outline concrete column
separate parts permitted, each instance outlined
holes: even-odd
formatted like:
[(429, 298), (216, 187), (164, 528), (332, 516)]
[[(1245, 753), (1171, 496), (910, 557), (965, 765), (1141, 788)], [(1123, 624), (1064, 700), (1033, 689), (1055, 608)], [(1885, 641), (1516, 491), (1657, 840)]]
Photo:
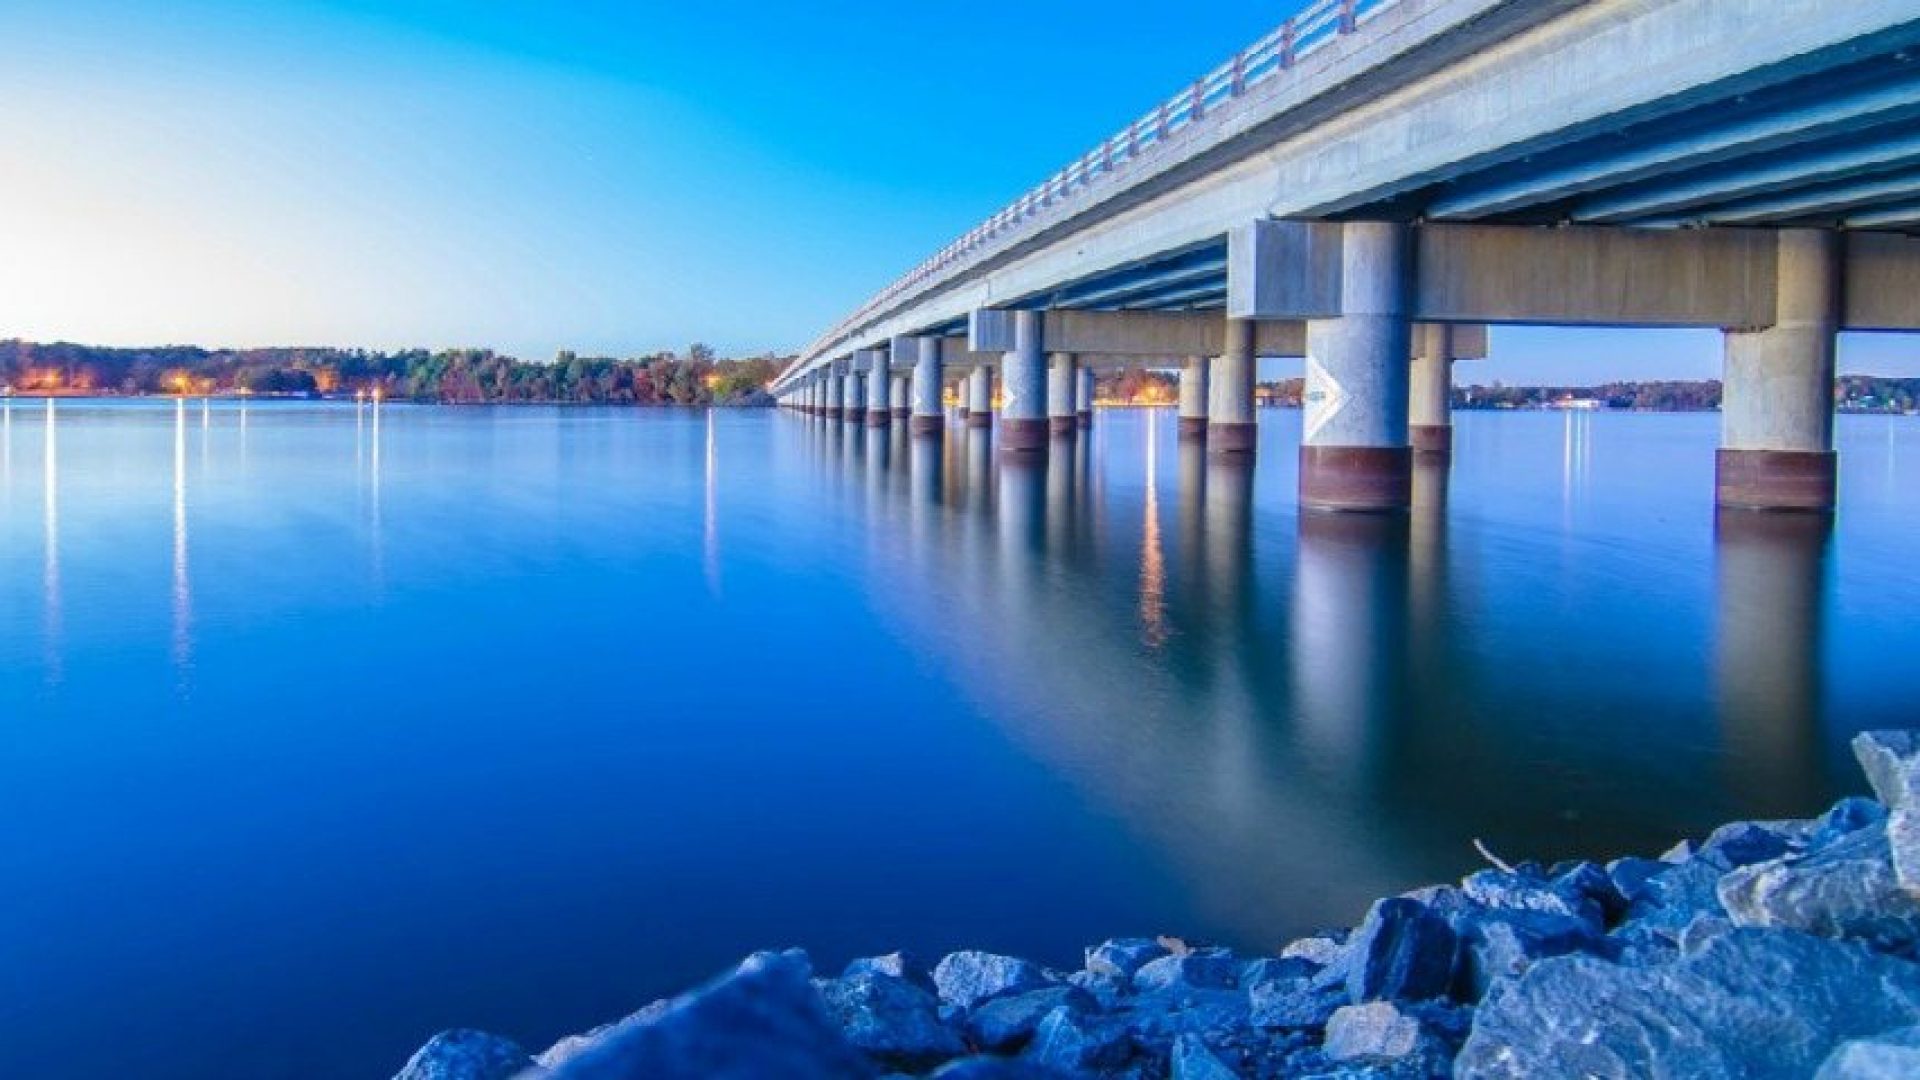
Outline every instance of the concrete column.
[(1831, 512), (1836, 502), (1837, 458), (1833, 448), (1835, 356), (1841, 297), (1841, 234), (1824, 230), (1785, 230), (1779, 234), (1776, 319), (1773, 327), (1756, 331), (1729, 331), (1725, 336), (1722, 415), (1723, 435), (1716, 470), (1717, 505), (1726, 508)]
[(1411, 325), (1411, 237), (1407, 226), (1390, 223), (1346, 223), (1341, 230), (1341, 316), (1308, 322), (1304, 433), (1300, 473), (1300, 502), (1307, 509), (1367, 511), (1405, 510), (1411, 503), (1411, 450), (1409, 444)]
[(1077, 363), (1072, 353), (1053, 353), (1049, 359), (1047, 390), (1047, 415), (1049, 432), (1054, 435), (1073, 435), (1077, 430), (1077, 411), (1074, 398), (1077, 380)]
[(909, 369), (905, 371), (896, 369), (891, 376), (890, 389), (890, 403), (893, 420), (906, 421), (911, 415), (909, 390), (911, 374)]
[(1440, 460), (1450, 457), (1452, 445), (1451, 404), (1452, 374), (1452, 327), (1442, 324), (1424, 324), (1415, 331), (1411, 372), (1410, 443), (1416, 455)]
[(1209, 358), (1196, 356), (1187, 358), (1179, 370), (1178, 436), (1184, 439), (1204, 439), (1207, 431), (1209, 402), (1208, 391)]
[(1014, 349), (1005, 354), (1002, 376), (1001, 450), (1009, 454), (1032, 454), (1044, 452), (1047, 445), (1047, 369), (1044, 351), (1042, 314), (1037, 311), (1016, 311), (1014, 315)]
[(843, 420), (847, 394), (847, 387), (852, 375), (839, 370), (839, 361), (825, 369), (824, 379), (826, 390), (826, 406), (825, 415), (828, 420)]
[(916, 339), (916, 354), (912, 377), (912, 396), (910, 430), (914, 434), (937, 433), (944, 428), (943, 402), (944, 378), (940, 339), (933, 337), (924, 337)]
[(851, 367), (843, 377), (843, 409), (841, 417), (844, 422), (853, 423), (862, 421), (865, 410), (864, 386), (861, 373)]
[(1091, 428), (1096, 379), (1094, 369), (1089, 364), (1081, 364), (1077, 366), (1076, 377), (1075, 400), (1077, 424), (1081, 429)]
[(873, 427), (887, 427), (890, 421), (890, 386), (891, 376), (889, 351), (885, 349), (862, 350), (866, 369), (865, 388), (866, 424)]
[(1257, 442), (1257, 425), (1254, 409), (1255, 355), (1255, 325), (1251, 320), (1228, 319), (1223, 354), (1213, 362), (1208, 378), (1208, 414), (1207, 437), (1209, 454), (1216, 456), (1254, 454)]
[(967, 379), (967, 411), (966, 422), (969, 427), (984, 428), (992, 426), (993, 371), (990, 365), (978, 364)]

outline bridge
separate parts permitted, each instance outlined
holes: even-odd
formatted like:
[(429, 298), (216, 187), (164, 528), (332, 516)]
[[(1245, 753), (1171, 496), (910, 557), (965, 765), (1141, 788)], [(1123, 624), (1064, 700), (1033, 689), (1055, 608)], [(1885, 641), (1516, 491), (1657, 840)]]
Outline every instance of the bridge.
[(950, 390), (967, 425), (991, 426), (998, 382), (1000, 453), (1035, 456), (1090, 422), (1094, 368), (1130, 364), (1180, 367), (1180, 431), (1224, 459), (1254, 454), (1256, 358), (1306, 358), (1299, 500), (1312, 510), (1399, 510), (1410, 504), (1413, 457), (1449, 454), (1452, 362), (1485, 355), (1489, 324), (1705, 328), (1724, 331), (1724, 402), (1715, 494), (1722, 507), (1830, 511), (1836, 498), (1832, 424), (1836, 334), (1920, 329), (1920, 0), (1316, 0), (1281, 26), (1195, 81), (895, 281), (811, 344), (773, 385), (782, 404), (828, 420), (940, 431)]

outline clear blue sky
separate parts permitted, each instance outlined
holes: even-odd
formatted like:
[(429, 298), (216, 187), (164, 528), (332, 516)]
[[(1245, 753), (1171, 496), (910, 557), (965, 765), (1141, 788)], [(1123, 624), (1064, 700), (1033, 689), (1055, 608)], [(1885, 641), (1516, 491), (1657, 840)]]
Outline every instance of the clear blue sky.
[[(1289, 4), (1120, 0), (1042, 5), (1006, 0), (865, 4), (634, 3), (443, 0), (247, 3), (230, 0), (0, 0), (0, 146), (0, 335), (109, 343), (489, 345), (538, 359), (560, 348), (625, 355), (706, 340), (726, 352), (795, 349), (894, 276), (1285, 16)], [(1462, 377), (1513, 382), (1713, 375), (1719, 360), (1713, 335), (1498, 331), (1496, 360)], [(1920, 373), (1920, 348), (1905, 338), (1845, 344), (1847, 368)]]

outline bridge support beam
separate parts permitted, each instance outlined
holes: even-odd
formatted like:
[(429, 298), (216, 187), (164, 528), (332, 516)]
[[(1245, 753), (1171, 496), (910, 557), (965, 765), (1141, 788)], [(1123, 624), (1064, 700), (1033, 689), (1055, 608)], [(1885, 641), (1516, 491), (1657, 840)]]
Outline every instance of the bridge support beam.
[(1414, 345), (1411, 363), (1410, 442), (1416, 456), (1440, 461), (1449, 460), (1452, 448), (1451, 397), (1452, 384), (1453, 328), (1446, 324), (1421, 324), (1413, 330)]
[(1202, 355), (1185, 358), (1178, 375), (1178, 436), (1182, 439), (1204, 439), (1207, 433), (1209, 404), (1208, 389), (1209, 359)]
[(866, 424), (871, 427), (887, 427), (890, 423), (891, 366), (889, 350), (885, 349), (864, 350), (866, 373), (865, 383), (866, 403)]
[(1055, 352), (1049, 358), (1047, 401), (1048, 428), (1051, 435), (1068, 436), (1075, 434), (1078, 428), (1075, 398), (1078, 379), (1078, 366), (1074, 354)]
[(1838, 462), (1832, 446), (1836, 337), (1841, 315), (1841, 235), (1827, 230), (1785, 230), (1779, 236), (1776, 315), (1772, 326), (1763, 330), (1729, 331), (1725, 337), (1722, 416), (1723, 431), (1716, 472), (1716, 500), (1724, 508), (1828, 512), (1835, 507)]
[(1001, 423), (1001, 453), (1014, 455), (1044, 453), (1047, 446), (1047, 370), (1040, 311), (1014, 311), (1015, 347), (1005, 354), (1003, 376), (1004, 383)]
[(1304, 509), (1343, 511), (1404, 511), (1411, 503), (1412, 452), (1408, 444), (1411, 338), (1411, 237), (1407, 226), (1390, 223), (1346, 223), (1340, 232), (1340, 316), (1308, 321), (1304, 433), (1300, 466), (1300, 502)]
[(944, 428), (943, 394), (945, 382), (941, 341), (934, 337), (908, 338), (913, 344), (913, 366), (911, 380), (911, 408), (910, 431), (915, 434), (939, 433)]
[(1209, 455), (1215, 457), (1245, 457), (1255, 454), (1257, 442), (1257, 424), (1254, 408), (1256, 323), (1252, 320), (1228, 318), (1222, 354), (1213, 361), (1207, 381), (1208, 403), (1206, 436)]
[(1095, 370), (1090, 364), (1080, 364), (1076, 371), (1075, 400), (1077, 425), (1082, 429), (1090, 429), (1092, 424), (1092, 415), (1095, 392)]
[(982, 364), (975, 367), (968, 378), (966, 389), (966, 426), (976, 428), (992, 427), (992, 408), (994, 373), (990, 365)]

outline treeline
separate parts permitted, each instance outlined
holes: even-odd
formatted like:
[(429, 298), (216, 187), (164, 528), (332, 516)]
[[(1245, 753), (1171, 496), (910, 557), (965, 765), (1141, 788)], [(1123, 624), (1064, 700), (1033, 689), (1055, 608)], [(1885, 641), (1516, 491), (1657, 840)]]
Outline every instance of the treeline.
[[(1497, 383), (1490, 387), (1472, 386), (1455, 388), (1453, 402), (1456, 408), (1546, 408), (1568, 401), (1595, 401), (1605, 408), (1650, 411), (1712, 411), (1721, 407), (1722, 383), (1712, 380), (1692, 381), (1615, 382), (1591, 387), (1508, 387)], [(1920, 378), (1849, 375), (1836, 379), (1836, 405), (1840, 411), (1902, 413), (1920, 411)]]
[(388, 398), (443, 403), (570, 403), (636, 405), (672, 404), (771, 405), (765, 389), (787, 360), (772, 356), (721, 360), (705, 345), (637, 358), (586, 357), (563, 351), (551, 363), (529, 362), (487, 349), (381, 351), (326, 348), (212, 350), (188, 346), (122, 348), (0, 340), (0, 385), (20, 393), (173, 394), (221, 394), (240, 393), (327, 396), (379, 393)]

